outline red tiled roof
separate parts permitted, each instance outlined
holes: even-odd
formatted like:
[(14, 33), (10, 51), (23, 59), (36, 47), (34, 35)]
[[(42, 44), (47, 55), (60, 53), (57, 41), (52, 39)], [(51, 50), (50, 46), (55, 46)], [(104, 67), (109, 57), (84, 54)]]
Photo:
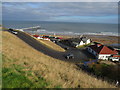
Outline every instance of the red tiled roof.
[(111, 49), (106, 46), (103, 46), (102, 51), (101, 49), (100, 54), (117, 54), (117, 52), (116, 51)]
[(39, 35), (32, 35), (35, 37), (39, 37)]
[(57, 39), (64, 39), (61, 37), (57, 37)]
[(113, 55), (113, 57), (120, 57), (120, 55)]
[(117, 54), (117, 51), (111, 49), (106, 46), (105, 46), (101, 44), (95, 44), (97, 45), (93, 45), (89, 46), (89, 47), (99, 54)]

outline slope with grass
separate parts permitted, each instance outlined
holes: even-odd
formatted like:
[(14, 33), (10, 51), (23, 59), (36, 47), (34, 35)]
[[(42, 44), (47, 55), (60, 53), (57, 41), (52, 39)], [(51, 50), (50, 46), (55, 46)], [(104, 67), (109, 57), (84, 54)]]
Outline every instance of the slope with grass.
[(57, 51), (64, 52), (66, 51), (61, 47), (55, 44), (54, 42), (45, 40), (39, 40), (37, 39), (39, 42), (47, 46), (47, 47)]
[[(47, 87), (51, 88), (55, 87), (70, 88), (78, 87), (83, 88), (114, 88), (114, 85), (96, 78), (88, 74), (77, 68), (74, 64), (63, 61), (58, 60), (39, 52), (18, 38), (14, 35), (8, 32), (4, 31), (3, 32), (2, 36), (3, 44), (2, 53), (3, 57), (7, 58), (8, 59), (3, 60), (3, 72), (6, 72), (2, 74), (5, 75), (6, 75), (6, 78), (5, 79), (3, 75), (3, 85), (7, 83), (9, 84), (13, 82), (11, 81), (8, 82), (9, 78), (9, 77), (7, 78), (7, 75), (9, 75), (9, 73), (7, 73), (7, 71), (12, 73), (10, 78), (16, 77), (16, 84), (22, 83), (22, 81), (17, 78), (17, 76), (18, 76), (27, 82), (25, 83), (27, 84), (23, 85), (25, 87), (37, 87), (43, 83), (41, 87)], [(32, 86), (31, 85), (33, 83), (35, 84)], [(11, 86), (7, 85), (9, 86), (7, 87), (13, 87)], [(13, 86), (15, 85), (13, 84), (12, 84)], [(11, 70), (12, 68), (12, 72)]]

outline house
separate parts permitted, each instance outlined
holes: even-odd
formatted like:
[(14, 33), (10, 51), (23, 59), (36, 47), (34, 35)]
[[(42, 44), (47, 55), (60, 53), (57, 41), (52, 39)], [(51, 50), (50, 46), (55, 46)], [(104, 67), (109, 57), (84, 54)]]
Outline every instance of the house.
[(43, 39), (42, 36), (38, 36), (40, 37), (37, 37), (37, 39)]
[(43, 38), (49, 38), (51, 36), (43, 35)]
[(40, 36), (38, 35), (34, 35), (32, 36), (38, 38)]
[(86, 37), (81, 37), (80, 40), (81, 38), (81, 42), (82, 40), (84, 44), (88, 44), (91, 43), (91, 39), (89, 39)]
[(101, 44), (94, 44), (96, 45), (91, 45), (87, 47), (88, 52), (92, 53), (95, 57), (99, 59), (108, 60), (111, 55), (118, 54), (118, 52), (117, 51), (113, 49), (108, 47)]
[(91, 43), (91, 39), (89, 39), (85, 37), (80, 37), (82, 38), (72, 38), (68, 40), (71, 45), (71, 46), (76, 47), (84, 45)]
[(50, 39), (46, 37), (41, 37), (44, 39), (42, 40), (46, 40), (50, 41)]

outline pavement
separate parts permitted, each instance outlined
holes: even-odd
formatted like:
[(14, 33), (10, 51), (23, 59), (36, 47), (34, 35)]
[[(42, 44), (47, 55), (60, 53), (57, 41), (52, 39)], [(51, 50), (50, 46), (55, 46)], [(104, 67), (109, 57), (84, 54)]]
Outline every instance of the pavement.
[[(50, 48), (49, 48), (38, 41), (27, 34), (23, 32), (18, 32), (18, 34), (16, 36), (25, 42), (33, 48), (47, 55), (60, 60), (65, 61), (76, 63), (77, 63), (81, 62), (86, 61), (90, 58), (94, 58), (92, 57), (91, 56), (86, 50), (80, 50), (75, 48), (69, 47), (69, 49), (64, 52), (62, 52), (56, 51)], [(69, 54), (67, 53), (71, 53), (75, 55), (73, 56), (76, 58), (72, 59), (67, 59), (66, 60), (65, 55)], [(60, 43), (56, 43), (62, 47), (63, 47), (65, 46)]]

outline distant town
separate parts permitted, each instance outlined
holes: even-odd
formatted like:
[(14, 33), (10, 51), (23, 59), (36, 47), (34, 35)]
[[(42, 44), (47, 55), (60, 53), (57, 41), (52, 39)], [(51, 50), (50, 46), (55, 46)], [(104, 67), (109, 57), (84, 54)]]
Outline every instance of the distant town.
[[(57, 44), (58, 42), (69, 47), (73, 47), (79, 49), (85, 47), (88, 52), (95, 56), (96, 59), (105, 60), (116, 62), (119, 62), (120, 60), (120, 50), (116, 48), (106, 46), (100, 43), (92, 41), (92, 39), (85, 37), (83, 36), (85, 35), (80, 35), (80, 36), (76, 38), (72, 38), (64, 39), (63, 37), (59, 37), (48, 35), (41, 35), (33, 34), (33, 35), (29, 33), (27, 34), (31, 35), (34, 39), (35, 38), (42, 40), (46, 40), (51, 41)], [(9, 31), (16, 35), (17, 35), (18, 32), (12, 29), (9, 29)]]

